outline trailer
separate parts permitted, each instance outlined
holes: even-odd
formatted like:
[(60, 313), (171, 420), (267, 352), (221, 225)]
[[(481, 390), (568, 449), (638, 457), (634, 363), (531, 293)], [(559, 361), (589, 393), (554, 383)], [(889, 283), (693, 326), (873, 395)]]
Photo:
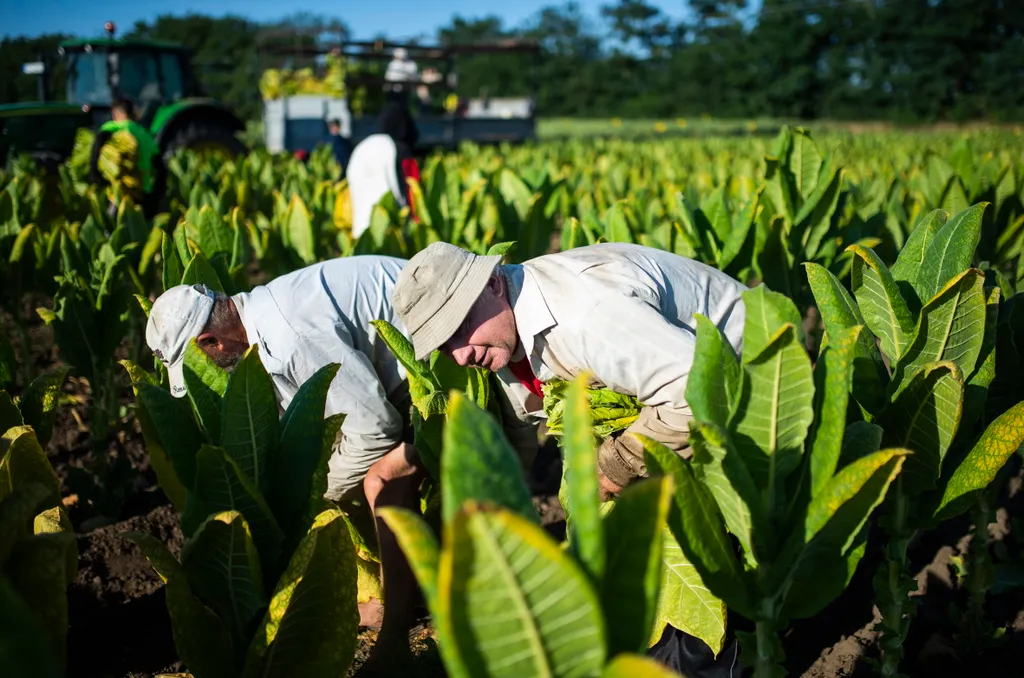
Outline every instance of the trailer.
[[(282, 63), (293, 73), (303, 69), (327, 71), (326, 60), (347, 64), (333, 93), (295, 93), (263, 98), (263, 123), (265, 144), (273, 152), (309, 152), (319, 143), (326, 140), (328, 120), (339, 120), (342, 135), (354, 145), (378, 131), (378, 119), (386, 91), (401, 91), (406, 98), (419, 132), (417, 151), (424, 152), (437, 148), (452, 149), (466, 141), (479, 144), (522, 143), (536, 139), (536, 110), (534, 94), (515, 98), (459, 97), (455, 57), (475, 54), (516, 53), (533, 55), (535, 63), (540, 52), (537, 42), (518, 40), (484, 44), (435, 45), (327, 40), (292, 30), (265, 32), (257, 38), (260, 68)], [(442, 100), (444, 107), (428, 102)]]

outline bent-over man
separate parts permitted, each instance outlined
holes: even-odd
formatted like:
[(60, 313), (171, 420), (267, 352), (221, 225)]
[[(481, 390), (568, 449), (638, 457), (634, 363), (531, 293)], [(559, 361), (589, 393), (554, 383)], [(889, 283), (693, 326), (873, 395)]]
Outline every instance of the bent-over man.
[[(434, 243), (413, 257), (400, 274), (394, 292), (394, 306), (420, 358), (438, 348), (461, 365), (480, 366), (496, 372), (511, 394), (518, 418), (536, 423), (544, 419), (542, 383), (590, 374), (591, 385), (636, 397), (643, 407), (637, 421), (621, 433), (606, 439), (597, 452), (600, 483), (605, 500), (647, 473), (641, 442), (631, 434), (640, 434), (660, 442), (685, 458), (689, 458), (688, 428), (692, 415), (685, 399), (686, 382), (693, 362), (696, 336), (695, 313), (703, 314), (719, 327), (738, 353), (741, 349), (744, 321), (743, 284), (714, 268), (665, 251), (629, 244), (600, 244), (543, 256), (515, 265), (501, 265), (499, 256), (479, 256), (447, 243)], [(670, 637), (661, 656), (679, 664), (681, 655), (693, 658), (695, 637)], [(706, 644), (703, 658), (678, 668), (697, 672), (712, 659)]]

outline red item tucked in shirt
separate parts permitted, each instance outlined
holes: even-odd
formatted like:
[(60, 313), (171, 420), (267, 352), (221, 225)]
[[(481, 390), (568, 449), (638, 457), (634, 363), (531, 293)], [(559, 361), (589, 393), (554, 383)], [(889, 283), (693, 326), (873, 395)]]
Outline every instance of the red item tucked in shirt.
[[(414, 158), (401, 159), (401, 170), (406, 180), (411, 178), (420, 183), (421, 180), (418, 164)], [(420, 223), (416, 210), (411, 189), (407, 189), (407, 197), (410, 207), (410, 211), (413, 218), (416, 223)]]
[(538, 397), (543, 398), (542, 383), (534, 374), (528, 358), (524, 358), (516, 362), (510, 362), (508, 365), (512, 372), (529, 391)]

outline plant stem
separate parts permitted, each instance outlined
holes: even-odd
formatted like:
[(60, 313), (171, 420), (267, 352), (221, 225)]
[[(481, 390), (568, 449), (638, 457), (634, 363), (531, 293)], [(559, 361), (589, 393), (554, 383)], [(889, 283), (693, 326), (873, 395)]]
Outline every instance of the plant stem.
[(985, 638), (990, 634), (990, 626), (985, 617), (984, 609), (987, 591), (990, 581), (989, 535), (988, 531), (989, 509), (988, 503), (983, 492), (977, 500), (973, 513), (973, 534), (968, 549), (967, 568), (965, 585), (968, 593), (968, 604), (962, 630), (969, 652), (984, 649)]
[(772, 650), (774, 630), (774, 625), (771, 621), (765, 620), (758, 620), (756, 624), (757, 652), (757, 662), (754, 668), (754, 674), (755, 678), (773, 678), (775, 665), (772, 655)]
[(903, 655), (903, 642), (905, 638), (904, 608), (908, 597), (906, 584), (910, 577), (907, 559), (907, 550), (911, 536), (908, 532), (907, 523), (908, 499), (903, 489), (902, 477), (897, 477), (896, 482), (894, 507), (889, 528), (891, 540), (889, 546), (886, 562), (885, 590), (880, 592), (883, 603), (882, 608), (883, 641), (880, 645), (882, 654), (881, 675), (886, 678), (899, 676), (899, 668)]

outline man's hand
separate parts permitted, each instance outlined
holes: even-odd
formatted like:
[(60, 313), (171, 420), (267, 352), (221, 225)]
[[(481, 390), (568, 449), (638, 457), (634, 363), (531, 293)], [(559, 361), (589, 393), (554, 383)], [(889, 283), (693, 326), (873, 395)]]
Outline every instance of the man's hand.
[(598, 474), (600, 494), (600, 499), (603, 503), (615, 498), (621, 491), (623, 489), (608, 479), (600, 469), (598, 469)]

